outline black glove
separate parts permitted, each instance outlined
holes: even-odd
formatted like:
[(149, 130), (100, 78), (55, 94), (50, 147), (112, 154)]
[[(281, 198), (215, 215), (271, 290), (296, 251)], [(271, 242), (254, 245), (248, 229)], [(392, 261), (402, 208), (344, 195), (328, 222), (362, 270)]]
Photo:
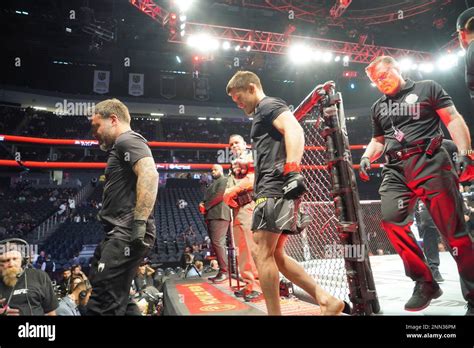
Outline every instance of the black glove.
[(146, 232), (146, 221), (142, 220), (134, 220), (132, 226), (131, 244), (132, 246), (141, 247), (150, 247), (150, 245), (144, 241), (145, 236)]
[(371, 165), (370, 160), (368, 157), (362, 157), (360, 163), (359, 175), (362, 181), (367, 182), (371, 179), (370, 178), (367, 171), (371, 169)]
[(304, 181), (304, 177), (298, 172), (290, 172), (284, 176), (285, 180), (284, 182), (283, 189), (284, 198), (289, 200), (296, 199), (302, 196), (307, 190)]
[(460, 179), (466, 174), (469, 167), (473, 165), (473, 162), (469, 156), (465, 155), (462, 155), (458, 157), (456, 162), (455, 163), (456, 171)]

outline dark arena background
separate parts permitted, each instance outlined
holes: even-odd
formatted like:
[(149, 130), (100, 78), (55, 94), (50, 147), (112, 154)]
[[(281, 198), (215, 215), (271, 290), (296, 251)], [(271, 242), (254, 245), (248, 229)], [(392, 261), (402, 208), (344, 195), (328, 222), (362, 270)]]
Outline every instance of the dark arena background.
[[(130, 301), (138, 307), (139, 315), (151, 317), (145, 327), (173, 320), (173, 326), (188, 320), (214, 325), (210, 318), (238, 317), (239, 332), (249, 324), (267, 325), (267, 310), (263, 295), (250, 302), (233, 294), (242, 286), (231, 229), (226, 236), (232, 277), (217, 284), (207, 279), (217, 275), (216, 255), (204, 217), (198, 207), (213, 179), (210, 172), (214, 164), (221, 164), (228, 175), (232, 158), (228, 136), (240, 133), (251, 148), (252, 115), (247, 117), (225, 92), (228, 81), (238, 70), (249, 70), (259, 75), (266, 95), (284, 99), (304, 130), (306, 144), (301, 167), (307, 188), (300, 205), (312, 220), (303, 232), (290, 237), (284, 249), (330, 294), (349, 303), (352, 310), (338, 318), (323, 318), (317, 302), (293, 282), (280, 275), (281, 314), (315, 327), (322, 325), (352, 326), (352, 335), (368, 336), (368, 332), (358, 334), (354, 327), (368, 325), (359, 320), (363, 315), (375, 329), (377, 340), (428, 343), (432, 338), (409, 338), (413, 327), (435, 318), (429, 325), (444, 325), (444, 331), (424, 328), (423, 334), (444, 334), (439, 343), (454, 345), (462, 339), (461, 327), (467, 307), (461, 291), (458, 268), (445, 239), (437, 234), (443, 294), (422, 311), (410, 312), (403, 309), (413, 292), (414, 282), (406, 276), (404, 266), (382, 225), (380, 188), (385, 157), (372, 164), (369, 182), (361, 181), (358, 173), (360, 160), (372, 137), (371, 105), (382, 95), (364, 70), (377, 56), (390, 55), (399, 61), (402, 75), (414, 81), (435, 80), (449, 94), (471, 132), (474, 126), (472, 103), (465, 81), (465, 50), (460, 47), (456, 31), (456, 18), (474, 2), (461, 0), (121, 0), (1, 0), (0, 19), (0, 240), (19, 238), (27, 242), (29, 267), (45, 271), (60, 302), (69, 295), (62, 290), (63, 271), (80, 268), (85, 278), (90, 274), (93, 252), (105, 236), (103, 224), (96, 217), (102, 207), (107, 153), (101, 150), (92, 132), (89, 112), (104, 99), (117, 98), (129, 108), (132, 129), (147, 139), (159, 174), (159, 187), (155, 206), (156, 240), (143, 263), (148, 280), (141, 289), (130, 283)], [(467, 229), (471, 229), (470, 215), (474, 208), (474, 184), (462, 182), (462, 194), (467, 207)], [(5, 343), (24, 343), (16, 334), (22, 321), (9, 321), (0, 335), (8, 333)], [(423, 248), (419, 209), (415, 210), (411, 230), (419, 247)], [(95, 318), (81, 318), (83, 330), (102, 322)], [(445, 137), (450, 140), (450, 132), (442, 125)], [(387, 320), (387, 327), (376, 320)]]

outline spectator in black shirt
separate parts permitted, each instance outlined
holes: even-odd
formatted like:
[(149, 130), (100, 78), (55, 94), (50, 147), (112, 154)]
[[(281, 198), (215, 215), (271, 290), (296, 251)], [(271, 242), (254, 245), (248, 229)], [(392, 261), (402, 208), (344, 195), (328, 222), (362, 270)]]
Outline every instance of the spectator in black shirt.
[(59, 285), (60, 293), (62, 297), (66, 296), (69, 292), (71, 287), (71, 275), (72, 275), (70, 267), (65, 267), (62, 274), (62, 278), (59, 283)]
[(279, 288), (279, 271), (291, 281), (306, 291), (320, 306), (323, 315), (338, 315), (346, 308), (345, 304), (322, 289), (300, 264), (286, 254), (284, 248), (289, 235), (301, 232), (298, 223), (300, 198), (306, 189), (304, 184), (300, 165), (304, 150), (304, 131), (283, 100), (265, 96), (259, 77), (250, 71), (238, 71), (227, 84), (227, 93), (239, 108), (243, 109), (246, 115), (253, 117), (251, 135), (255, 165), (255, 182), (254, 189), (256, 204), (253, 217), (252, 228), (257, 246), (256, 263), (261, 285), (269, 315), (281, 315)]
[(96, 105), (90, 118), (93, 136), (98, 140), (101, 149), (108, 152), (102, 207), (98, 215), (104, 226), (106, 237), (98, 246), (91, 263), (91, 269), (89, 277), (93, 290), (88, 306), (88, 315), (124, 315), (127, 307), (130, 287), (138, 266), (154, 244), (156, 231), (153, 214), (158, 188), (158, 175), (153, 157), (145, 139), (130, 128), (130, 115), (127, 107), (117, 99), (108, 99)]

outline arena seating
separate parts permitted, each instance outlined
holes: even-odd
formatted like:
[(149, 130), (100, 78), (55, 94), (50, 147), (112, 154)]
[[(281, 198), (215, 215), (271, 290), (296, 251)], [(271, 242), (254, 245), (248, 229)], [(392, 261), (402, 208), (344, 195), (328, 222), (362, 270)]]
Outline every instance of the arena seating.
[[(199, 203), (202, 199), (202, 191), (197, 180), (177, 179), (170, 179), (174, 184), (172, 188), (160, 187), (157, 204), (155, 210), (155, 216), (157, 227), (157, 234), (156, 247), (153, 251), (158, 262), (177, 262), (181, 257), (186, 245), (195, 243), (202, 244), (207, 233), (204, 221), (197, 208)], [(80, 205), (72, 215), (43, 243), (42, 247), (51, 254), (58, 267), (70, 262), (74, 254), (80, 252), (84, 244), (98, 244), (103, 238), (102, 224), (95, 218), (99, 210), (97, 205), (101, 200), (103, 186), (98, 186), (87, 200)], [(177, 204), (182, 199), (188, 203), (184, 209), (180, 209)], [(80, 222), (75, 222), (75, 216), (80, 216)], [(82, 260), (85, 267), (88, 260)], [(179, 188), (180, 185), (189, 187)]]
[[(0, 188), (1, 193), (0, 206), (0, 235), (11, 237), (24, 237), (43, 221), (54, 213), (59, 210), (59, 205), (67, 200), (70, 196), (74, 196), (77, 192), (77, 189), (67, 188), (58, 188), (54, 189), (40, 188), (33, 188), (27, 182), (18, 185), (14, 188), (10, 188), (5, 186)], [(55, 201), (50, 201), (51, 196), (55, 198)]]

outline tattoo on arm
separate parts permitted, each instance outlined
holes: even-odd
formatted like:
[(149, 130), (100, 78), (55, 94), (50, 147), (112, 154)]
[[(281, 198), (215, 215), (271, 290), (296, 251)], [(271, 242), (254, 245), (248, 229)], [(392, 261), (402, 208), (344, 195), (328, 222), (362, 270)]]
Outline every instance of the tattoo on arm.
[(158, 175), (153, 158), (151, 157), (146, 157), (141, 159), (134, 165), (133, 170), (137, 176), (136, 193), (136, 203), (134, 215), (134, 220), (147, 220), (153, 210), (158, 192)]

